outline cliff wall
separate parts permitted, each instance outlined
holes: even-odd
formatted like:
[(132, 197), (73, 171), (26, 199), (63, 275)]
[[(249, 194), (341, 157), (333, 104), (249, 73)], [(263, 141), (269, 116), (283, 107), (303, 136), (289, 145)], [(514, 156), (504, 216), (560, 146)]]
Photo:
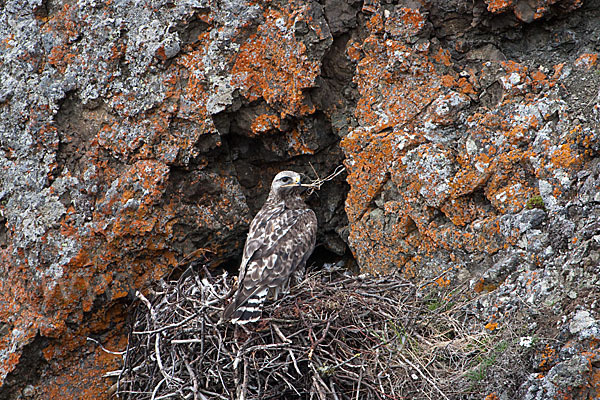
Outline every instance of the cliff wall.
[(549, 337), (547, 354), (539, 350), (535, 376), (520, 377), (519, 385), (531, 400), (567, 395), (582, 400), (598, 395), (600, 327), (597, 308), (600, 256), (600, 64), (600, 1), (592, 0), (381, 1), (377, 0), (273, 1), (78, 1), (0, 0), (0, 383), (0, 398), (106, 398), (110, 381), (101, 376), (118, 365), (119, 357), (105, 353), (89, 336), (112, 350), (125, 348), (127, 308), (134, 290), (145, 290), (185, 259), (201, 258), (214, 266), (235, 269), (250, 220), (263, 201), (272, 177), (284, 167), (323, 176), (343, 162), (348, 178), (329, 182), (310, 201), (320, 220), (318, 258), (352, 257), (362, 272), (382, 273), (399, 270), (408, 278), (446, 288), (467, 284), (478, 300), (474, 321), (491, 330), (523, 320), (523, 336)]

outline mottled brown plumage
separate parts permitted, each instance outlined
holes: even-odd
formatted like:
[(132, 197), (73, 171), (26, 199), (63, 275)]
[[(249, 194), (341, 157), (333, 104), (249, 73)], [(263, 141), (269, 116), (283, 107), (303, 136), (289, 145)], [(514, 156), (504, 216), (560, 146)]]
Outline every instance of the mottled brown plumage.
[(300, 196), (301, 185), (299, 173), (291, 171), (282, 171), (274, 178), (268, 198), (263, 206), (252, 221), (244, 249), (238, 280), (239, 286), (233, 300), (223, 313), (223, 320), (231, 319), (233, 323), (242, 324), (260, 319), (262, 304), (270, 292), (276, 296), (282, 290), (287, 290), (292, 275), (303, 275), (306, 262), (314, 248), (317, 228), (317, 220), (314, 212), (308, 208)]

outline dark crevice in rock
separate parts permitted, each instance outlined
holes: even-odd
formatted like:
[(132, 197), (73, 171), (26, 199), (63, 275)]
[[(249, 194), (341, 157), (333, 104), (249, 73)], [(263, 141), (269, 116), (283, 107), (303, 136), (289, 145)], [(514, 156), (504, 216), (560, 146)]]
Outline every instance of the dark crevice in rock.
[[(327, 127), (328, 121), (321, 112), (311, 118), (322, 128), (314, 130), (319, 149), (315, 154), (296, 156), (290, 159), (288, 155), (274, 152), (268, 148), (277, 144), (277, 135), (267, 135), (254, 138), (250, 138), (243, 135), (231, 134), (224, 136), (224, 146), (228, 151), (233, 171), (241, 185), (252, 216), (258, 211), (265, 200), (272, 177), (277, 171), (285, 169), (293, 169), (303, 174), (311, 179), (315, 179), (313, 167), (322, 178), (331, 172), (342, 163), (343, 155), (337, 141), (337, 136), (333, 135), (331, 128)], [(315, 210), (320, 224), (319, 235), (319, 240), (325, 243), (336, 252), (344, 252), (346, 245), (340, 238), (336, 231), (347, 225), (347, 218), (344, 211), (344, 200), (349, 188), (342, 176), (323, 185), (320, 191), (312, 194), (307, 200), (308, 205)]]
[(9, 240), (8, 234), (8, 230), (6, 225), (7, 221), (5, 217), (1, 216), (0, 217), (0, 248), (6, 248), (8, 245), (8, 238)]
[(483, 184), (482, 186), (473, 191), (470, 196), (473, 200), (479, 207), (483, 208), (486, 213), (491, 215), (495, 214), (495, 208), (485, 194), (485, 188)]
[(346, 250), (342, 255), (337, 252), (331, 251), (328, 247), (321, 243), (317, 242), (316, 246), (312, 254), (307, 261), (307, 271), (315, 269), (329, 268), (336, 264), (350, 269), (356, 267), (356, 263), (353, 259), (351, 255), (352, 254), (348, 248)]
[[(40, 5), (34, 9), (34, 13), (35, 17), (39, 20), (45, 20), (48, 18), (49, 14), (50, 2), (47, 0), (46, 1), (42, 1)], [(4, 8), (4, 1), (0, 1), (0, 8)]]
[(353, 35), (350, 33), (345, 33), (335, 37), (333, 42), (328, 52), (324, 55), (322, 65), (322, 72), (318, 82), (318, 87), (312, 89), (307, 92), (310, 96), (311, 101), (320, 109), (327, 113), (330, 117), (330, 123), (335, 133), (341, 137), (345, 136), (350, 128), (357, 125), (352, 116), (359, 96), (356, 84), (353, 80), (355, 65), (349, 61), (346, 55), (346, 45)]
[(196, 45), (199, 41), (199, 35), (206, 32), (210, 29), (211, 25), (205, 22), (201, 19), (202, 15), (210, 11), (206, 9), (200, 9), (191, 17), (190, 21), (179, 27), (177, 29), (182, 46), (191, 45)]
[[(0, 386), (0, 399), (7, 400), (15, 400), (24, 398), (25, 392), (30, 388), (33, 393), (35, 387), (40, 380), (43, 370), (48, 364), (43, 355), (43, 349), (49, 344), (49, 340), (39, 335), (37, 335), (32, 342), (23, 347), (19, 362), (14, 370), (7, 375), (2, 386)], [(29, 397), (34, 394), (30, 393)]]

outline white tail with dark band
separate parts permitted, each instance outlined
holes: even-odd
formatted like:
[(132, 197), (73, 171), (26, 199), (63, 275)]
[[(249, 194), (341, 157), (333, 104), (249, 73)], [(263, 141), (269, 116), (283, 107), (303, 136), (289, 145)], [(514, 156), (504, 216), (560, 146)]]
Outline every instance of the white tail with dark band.
[(235, 309), (232, 314), (231, 321), (232, 323), (242, 325), (251, 322), (256, 322), (260, 318), (263, 304), (265, 301), (268, 294), (268, 288), (265, 288), (260, 291), (252, 295), (240, 306)]

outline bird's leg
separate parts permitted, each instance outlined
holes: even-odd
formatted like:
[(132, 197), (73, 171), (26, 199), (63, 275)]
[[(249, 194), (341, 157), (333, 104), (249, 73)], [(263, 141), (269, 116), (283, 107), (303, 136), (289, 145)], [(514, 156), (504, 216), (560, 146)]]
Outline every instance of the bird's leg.
[(278, 299), (279, 293), (279, 289), (277, 286), (275, 289), (274, 287), (273, 294), (273, 301), (279, 300)]
[(290, 284), (290, 279), (287, 279), (286, 281), (281, 288), (282, 294), (289, 294), (290, 290), (289, 288)]
[[(293, 272), (292, 277), (293, 281), (294, 279), (294, 284), (297, 285), (301, 283), (303, 281), (306, 269), (306, 264), (297, 267), (297, 269)], [(288, 288), (289, 286), (289, 281), (288, 283)]]

